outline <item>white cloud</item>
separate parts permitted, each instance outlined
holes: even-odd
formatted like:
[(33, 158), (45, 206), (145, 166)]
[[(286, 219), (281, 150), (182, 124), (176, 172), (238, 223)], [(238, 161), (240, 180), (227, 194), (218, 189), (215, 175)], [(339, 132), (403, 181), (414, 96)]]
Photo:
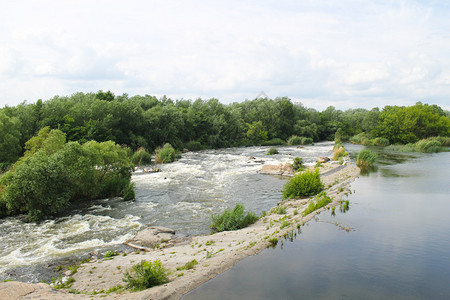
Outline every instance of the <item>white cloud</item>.
[(450, 37), (445, 29), (450, 27), (448, 6), (416, 1), (235, 1), (126, 1), (43, 1), (38, 2), (18, 1), (8, 3), (0, 13), (0, 74), (2, 78), (0, 104), (14, 105), (25, 99), (33, 101), (39, 98), (47, 99), (57, 94), (67, 95), (79, 91), (111, 90), (116, 93), (166, 95), (176, 98), (216, 97), (226, 103), (254, 98), (262, 89), (271, 97), (288, 96), (317, 108), (331, 104), (338, 108), (383, 106), (389, 104), (413, 104), (418, 100), (438, 104), (449, 110), (447, 97), (450, 93)]

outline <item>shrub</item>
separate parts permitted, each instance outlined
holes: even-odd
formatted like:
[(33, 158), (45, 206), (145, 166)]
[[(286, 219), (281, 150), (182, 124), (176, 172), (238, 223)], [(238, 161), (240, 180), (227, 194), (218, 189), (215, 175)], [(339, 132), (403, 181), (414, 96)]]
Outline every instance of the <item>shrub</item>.
[(183, 146), (190, 151), (195, 151), (202, 150), (203, 148), (200, 142), (196, 141), (191, 141), (187, 143)]
[(304, 169), (303, 162), (302, 158), (298, 157), (295, 157), (293, 161), (292, 166), (295, 171), (300, 171)]
[(357, 158), (357, 166), (362, 169), (366, 169), (372, 167), (377, 158), (377, 155), (371, 151), (366, 149), (359, 152)]
[(139, 166), (142, 165), (150, 164), (151, 162), (151, 156), (144, 148), (140, 147), (132, 156), (131, 158), (131, 162), (135, 165)]
[(296, 136), (298, 135), (294, 135), (290, 137), (287, 142), (289, 146), (290, 145), (298, 145), (302, 144), (302, 137)]
[(390, 144), (388, 139), (380, 137), (378, 137), (373, 140), (372, 139), (372, 144), (376, 146), (380, 146), (385, 147), (389, 145)]
[(427, 139), (424, 139), (419, 141), (415, 144), (415, 148), (417, 152), (428, 153), (436, 153), (441, 151), (442, 146), (440, 142), (437, 139), (431, 138)]
[(244, 206), (241, 204), (237, 204), (233, 210), (224, 209), (226, 210), (221, 214), (211, 216), (212, 221), (212, 225), (210, 227), (214, 232), (218, 232), (235, 230), (243, 228), (257, 221), (258, 217), (253, 213), (250, 212), (244, 215)]
[(277, 154), (279, 153), (277, 149), (275, 148), (270, 148), (267, 154), (265, 155), (272, 155)]
[(190, 261), (185, 264), (184, 266), (180, 267), (177, 268), (178, 271), (185, 270), (189, 270), (194, 268), (194, 266), (198, 264), (198, 261), (195, 259), (194, 259)]
[(266, 141), (262, 142), (262, 145), (265, 146), (269, 146), (284, 145), (285, 143), (282, 139), (278, 138), (276, 138)]
[(348, 154), (343, 146), (339, 143), (335, 143), (335, 145), (333, 149), (333, 155), (332, 160), (335, 161), (339, 160), (342, 156), (342, 158)]
[(309, 137), (302, 137), (302, 141), (301, 144), (304, 145), (313, 144), (313, 139)]
[(297, 174), (288, 181), (284, 186), (282, 192), (284, 198), (290, 198), (308, 196), (314, 195), (320, 192), (323, 188), (323, 184), (321, 181), (318, 168), (313, 171), (309, 170)]
[(443, 147), (449, 147), (450, 145), (450, 137), (445, 137), (440, 136), (433, 138), (440, 142)]
[(324, 192), (321, 192), (316, 198), (310, 202), (307, 208), (303, 211), (303, 215), (305, 216), (314, 211), (322, 207), (323, 207), (332, 202), (331, 198)]
[(143, 260), (138, 264), (134, 265), (129, 271), (126, 271), (124, 280), (122, 281), (127, 282), (127, 288), (132, 290), (137, 291), (143, 290), (151, 287), (163, 284), (168, 282), (168, 274), (167, 270), (163, 267), (160, 260), (150, 261)]
[(167, 143), (161, 148), (159, 147), (155, 150), (156, 154), (155, 159), (157, 163), (169, 163), (174, 161), (175, 159), (175, 150), (172, 146), (171, 144)]

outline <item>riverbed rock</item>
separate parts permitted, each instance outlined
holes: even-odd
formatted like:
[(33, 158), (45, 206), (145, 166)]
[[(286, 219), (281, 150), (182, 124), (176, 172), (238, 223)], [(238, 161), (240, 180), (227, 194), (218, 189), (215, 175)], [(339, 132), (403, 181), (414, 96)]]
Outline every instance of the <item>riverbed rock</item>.
[(266, 165), (262, 166), (262, 169), (258, 172), (261, 174), (275, 175), (292, 176), (294, 173), (294, 171), (291, 164), (280, 164), (278, 165)]
[(53, 289), (52, 287), (47, 284), (43, 283), (31, 284), (22, 282), (13, 281), (9, 282), (0, 282), (0, 299), (5, 300), (28, 299), (81, 299), (88, 298), (88, 296), (82, 295), (77, 295), (67, 294), (65, 291)]
[(329, 159), (331, 158), (326, 157), (319, 157), (317, 161), (317, 162), (321, 163), (325, 163), (331, 160)]
[(163, 227), (158, 227), (149, 227), (137, 233), (136, 236), (131, 239), (124, 242), (124, 244), (137, 249), (148, 251), (163, 243), (166, 243), (174, 239), (175, 239), (175, 231), (169, 228)]

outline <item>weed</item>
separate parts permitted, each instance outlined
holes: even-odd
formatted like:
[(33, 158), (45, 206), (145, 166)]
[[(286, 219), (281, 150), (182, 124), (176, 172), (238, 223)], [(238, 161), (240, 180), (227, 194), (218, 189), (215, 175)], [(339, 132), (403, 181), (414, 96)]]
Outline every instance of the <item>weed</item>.
[(321, 192), (316, 198), (310, 202), (308, 206), (303, 213), (304, 217), (305, 216), (314, 211), (320, 208), (325, 206), (330, 203), (331, 203), (331, 199), (325, 192)]
[(70, 288), (73, 284), (75, 281), (75, 279), (71, 277), (67, 278), (67, 280), (63, 280), (63, 278), (61, 275), (57, 278), (52, 279), (52, 282), (53, 288), (58, 289), (63, 289)]
[(277, 154), (279, 153), (277, 149), (275, 148), (270, 148), (267, 154), (265, 155), (272, 155)]
[(286, 214), (287, 212), (286, 207), (282, 206), (277, 206), (276, 210), (274, 211), (278, 214)]
[(271, 238), (273, 239), (269, 239), (269, 247), (275, 247), (278, 243), (278, 239), (276, 238)]
[(320, 178), (320, 175), (318, 169), (314, 171), (310, 171), (308, 170), (301, 173), (297, 174), (288, 181), (284, 186), (282, 191), (283, 195), (283, 198), (290, 198), (308, 196), (315, 195), (323, 189), (323, 184)]
[(250, 212), (244, 216), (244, 206), (241, 204), (236, 204), (235, 208), (232, 210), (225, 209), (223, 213), (219, 215), (214, 215), (210, 218), (212, 218), (212, 225), (210, 226), (213, 232), (217, 232), (235, 230), (246, 227), (249, 225), (254, 223), (258, 218), (254, 213)]
[(142, 260), (141, 262), (133, 266), (130, 271), (126, 271), (125, 275), (124, 282), (127, 282), (127, 288), (136, 291), (142, 290), (168, 282), (168, 274), (167, 270), (163, 267), (160, 260), (150, 261)]
[(286, 220), (283, 220), (281, 224), (280, 229), (282, 229), (289, 226), (290, 224), (290, 222), (289, 221), (285, 219)]
[(177, 268), (178, 271), (185, 270), (189, 270), (194, 268), (194, 266), (198, 264), (197, 259), (196, 261), (195, 259), (185, 264), (184, 266), (180, 267)]
[(293, 215), (298, 215), (298, 209), (295, 209), (293, 213)]

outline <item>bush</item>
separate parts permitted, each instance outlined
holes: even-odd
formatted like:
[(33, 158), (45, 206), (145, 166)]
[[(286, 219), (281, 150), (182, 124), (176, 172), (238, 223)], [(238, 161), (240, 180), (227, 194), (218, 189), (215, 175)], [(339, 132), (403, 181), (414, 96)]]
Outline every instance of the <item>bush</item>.
[(304, 145), (313, 144), (313, 139), (308, 137), (302, 137), (302, 141), (301, 144)]
[(210, 227), (214, 232), (218, 232), (235, 230), (240, 229), (252, 224), (257, 221), (258, 217), (253, 213), (248, 213), (244, 217), (244, 206), (241, 204), (237, 204), (233, 210), (224, 209), (226, 210), (221, 214), (212, 216), (212, 224)]
[(289, 146), (290, 145), (298, 145), (302, 144), (302, 137), (296, 136), (298, 135), (294, 135), (290, 137), (287, 142)]
[(373, 167), (373, 165), (375, 162), (377, 158), (377, 155), (371, 151), (366, 149), (359, 152), (357, 158), (357, 166), (362, 169), (365, 169)]
[(265, 155), (271, 155), (278, 154), (279, 153), (277, 149), (276, 148), (272, 148), (270, 149), (269, 149), (268, 153)]
[(295, 157), (293, 161), (293, 162), (292, 166), (295, 171), (300, 171), (304, 169), (303, 162), (302, 158), (298, 157)]
[(135, 291), (139, 291), (155, 286), (163, 284), (168, 282), (168, 274), (167, 270), (163, 267), (160, 260), (150, 261), (143, 260), (138, 264), (134, 265), (129, 271), (126, 271), (124, 280), (122, 281), (127, 282), (127, 288)]
[(440, 142), (443, 147), (449, 147), (450, 145), (450, 137), (445, 137), (440, 136), (433, 138)]
[(203, 148), (200, 142), (196, 141), (191, 141), (187, 143), (183, 146), (190, 151), (195, 151), (202, 150)]
[(175, 159), (175, 154), (176, 154), (175, 150), (172, 146), (171, 144), (167, 143), (161, 148), (159, 147), (155, 150), (156, 154), (155, 159), (157, 163), (170, 163), (174, 161)]
[(321, 192), (315, 199), (310, 202), (307, 208), (303, 211), (303, 215), (305, 216), (314, 211), (322, 207), (323, 207), (332, 202), (331, 198), (324, 192)]
[(431, 138), (427, 139), (424, 139), (419, 141), (415, 144), (415, 148), (417, 152), (428, 153), (436, 153), (441, 151), (442, 146), (440, 142), (437, 139)]
[(380, 137), (379, 137), (372, 140), (372, 144), (376, 146), (380, 146), (385, 147), (389, 145), (390, 144), (388, 139)]
[(269, 146), (284, 145), (285, 143), (282, 139), (278, 138), (276, 138), (266, 141), (262, 142), (262, 145), (265, 146)]
[(141, 147), (132, 155), (131, 160), (132, 163), (137, 166), (149, 164), (151, 163), (151, 155), (143, 148)]
[(323, 185), (321, 181), (318, 168), (313, 171), (308, 170), (301, 173), (297, 174), (288, 181), (284, 186), (282, 192), (284, 199), (289, 198), (309, 196), (314, 195), (318, 193), (323, 189)]
[(339, 160), (339, 159), (344, 157), (344, 156), (348, 155), (348, 154), (343, 146), (339, 143), (335, 143), (335, 145), (333, 149), (333, 155), (332, 160), (335, 161)]

